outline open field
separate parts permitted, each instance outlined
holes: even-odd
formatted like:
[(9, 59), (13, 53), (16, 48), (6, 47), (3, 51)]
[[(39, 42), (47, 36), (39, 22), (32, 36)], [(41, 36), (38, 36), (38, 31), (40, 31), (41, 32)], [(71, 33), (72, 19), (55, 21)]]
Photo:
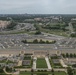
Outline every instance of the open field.
[(37, 25), (40, 31), (43, 32), (44, 32), (57, 35), (62, 36), (68, 37), (69, 36), (66, 31), (60, 30), (56, 29), (58, 30), (52, 30), (51, 28), (51, 30), (43, 28), (42, 27)]
[[(32, 72), (34, 73), (28, 72), (21, 72), (20, 75), (29, 75), (33, 74), (40, 75), (45, 75), (52, 74), (52, 72)], [(54, 75), (68, 75), (64, 72), (54, 72)]]
[(44, 58), (38, 58), (37, 61), (37, 68), (47, 68), (47, 66), (46, 62)]
[[(66, 36), (67, 38), (68, 34), (67, 31), (65, 31), (58, 29), (50, 29), (44, 28), (39, 25), (36, 26), (39, 28), (39, 31), (48, 33), (57, 35), (62, 36)], [(32, 35), (33, 34), (34, 35), (35, 34), (37, 30), (33, 31), (21, 30), (9, 30), (11, 31), (6, 31), (0, 32), (0, 34), (17, 34), (26, 33)], [(54, 24), (55, 24), (55, 23), (54, 22)], [(52, 23), (52, 25), (53, 25), (53, 24)]]
[(0, 75), (6, 75), (8, 74), (2, 73), (0, 73)]
[(20, 74), (18, 75), (31, 75), (31, 72), (20, 72)]

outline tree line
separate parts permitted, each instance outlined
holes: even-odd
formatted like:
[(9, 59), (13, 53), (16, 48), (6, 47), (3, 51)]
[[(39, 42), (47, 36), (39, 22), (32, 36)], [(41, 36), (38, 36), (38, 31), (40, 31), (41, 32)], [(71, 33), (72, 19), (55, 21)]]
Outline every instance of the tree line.
[(36, 39), (30, 42), (29, 43), (26, 39), (21, 41), (24, 43), (28, 43), (39, 44), (53, 44), (57, 41), (54, 40), (52, 41), (51, 42), (47, 40), (45, 41), (41, 39), (40, 40)]

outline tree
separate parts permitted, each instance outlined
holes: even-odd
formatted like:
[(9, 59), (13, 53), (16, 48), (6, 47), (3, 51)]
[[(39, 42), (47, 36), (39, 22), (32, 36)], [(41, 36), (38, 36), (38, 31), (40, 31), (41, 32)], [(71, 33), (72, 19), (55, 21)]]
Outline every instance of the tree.
[(74, 57), (75, 59), (76, 55), (74, 52)]
[(54, 69), (52, 69), (51, 71), (53, 74), (54, 70)]
[(76, 64), (73, 64), (72, 67), (76, 68)]
[(73, 54), (71, 52), (70, 55), (71, 59), (73, 56)]
[(36, 30), (39, 30), (38, 24), (37, 26), (35, 23), (34, 27), (35, 25)]
[(40, 31), (35, 31), (37, 32), (34, 34), (38, 35), (42, 33)]
[(23, 43), (27, 43), (27, 40), (22, 40)]
[(54, 75), (54, 69), (51, 70), (52, 74), (53, 75)]
[(71, 33), (70, 36), (72, 37), (76, 37), (76, 33)]
[(6, 71), (8, 72), (12, 72), (12, 68), (6, 67)]
[(54, 73), (51, 75), (56, 75)]
[(45, 43), (41, 38), (39, 43), (43, 44), (44, 43)]
[(34, 72), (33, 68), (32, 70), (31, 68), (31, 72)]
[(73, 71), (69, 66), (67, 69), (68, 75), (73, 75)]
[(16, 22), (12, 21), (7, 27), (8, 30), (13, 30), (14, 28), (17, 24)]
[(47, 40), (46, 43), (47, 44), (51, 43)]
[(3, 73), (3, 66), (2, 68), (0, 64), (0, 73)]
[(66, 57), (69, 57), (69, 55), (70, 54), (66, 53)]
[(34, 42), (32, 43), (38, 43), (38, 40), (36, 39), (32, 41)]
[(55, 39), (53, 42), (52, 40), (52, 43), (56, 43)]
[(67, 56), (64, 54), (61, 55), (65, 58)]

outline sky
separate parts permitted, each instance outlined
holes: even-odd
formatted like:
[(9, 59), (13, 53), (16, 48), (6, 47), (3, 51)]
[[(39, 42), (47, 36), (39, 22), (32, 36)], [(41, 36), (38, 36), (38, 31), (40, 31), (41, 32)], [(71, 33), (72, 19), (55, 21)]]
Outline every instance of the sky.
[(76, 0), (0, 0), (0, 14), (26, 14), (24, 13), (33, 14), (76, 14)]

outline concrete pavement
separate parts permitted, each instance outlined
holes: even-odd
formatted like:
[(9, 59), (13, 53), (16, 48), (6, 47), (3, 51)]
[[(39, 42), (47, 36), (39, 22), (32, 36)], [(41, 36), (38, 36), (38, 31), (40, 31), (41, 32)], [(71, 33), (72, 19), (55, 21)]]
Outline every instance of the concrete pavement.
[(48, 57), (45, 57), (46, 62), (49, 70), (52, 70), (52, 68), (49, 61)]

